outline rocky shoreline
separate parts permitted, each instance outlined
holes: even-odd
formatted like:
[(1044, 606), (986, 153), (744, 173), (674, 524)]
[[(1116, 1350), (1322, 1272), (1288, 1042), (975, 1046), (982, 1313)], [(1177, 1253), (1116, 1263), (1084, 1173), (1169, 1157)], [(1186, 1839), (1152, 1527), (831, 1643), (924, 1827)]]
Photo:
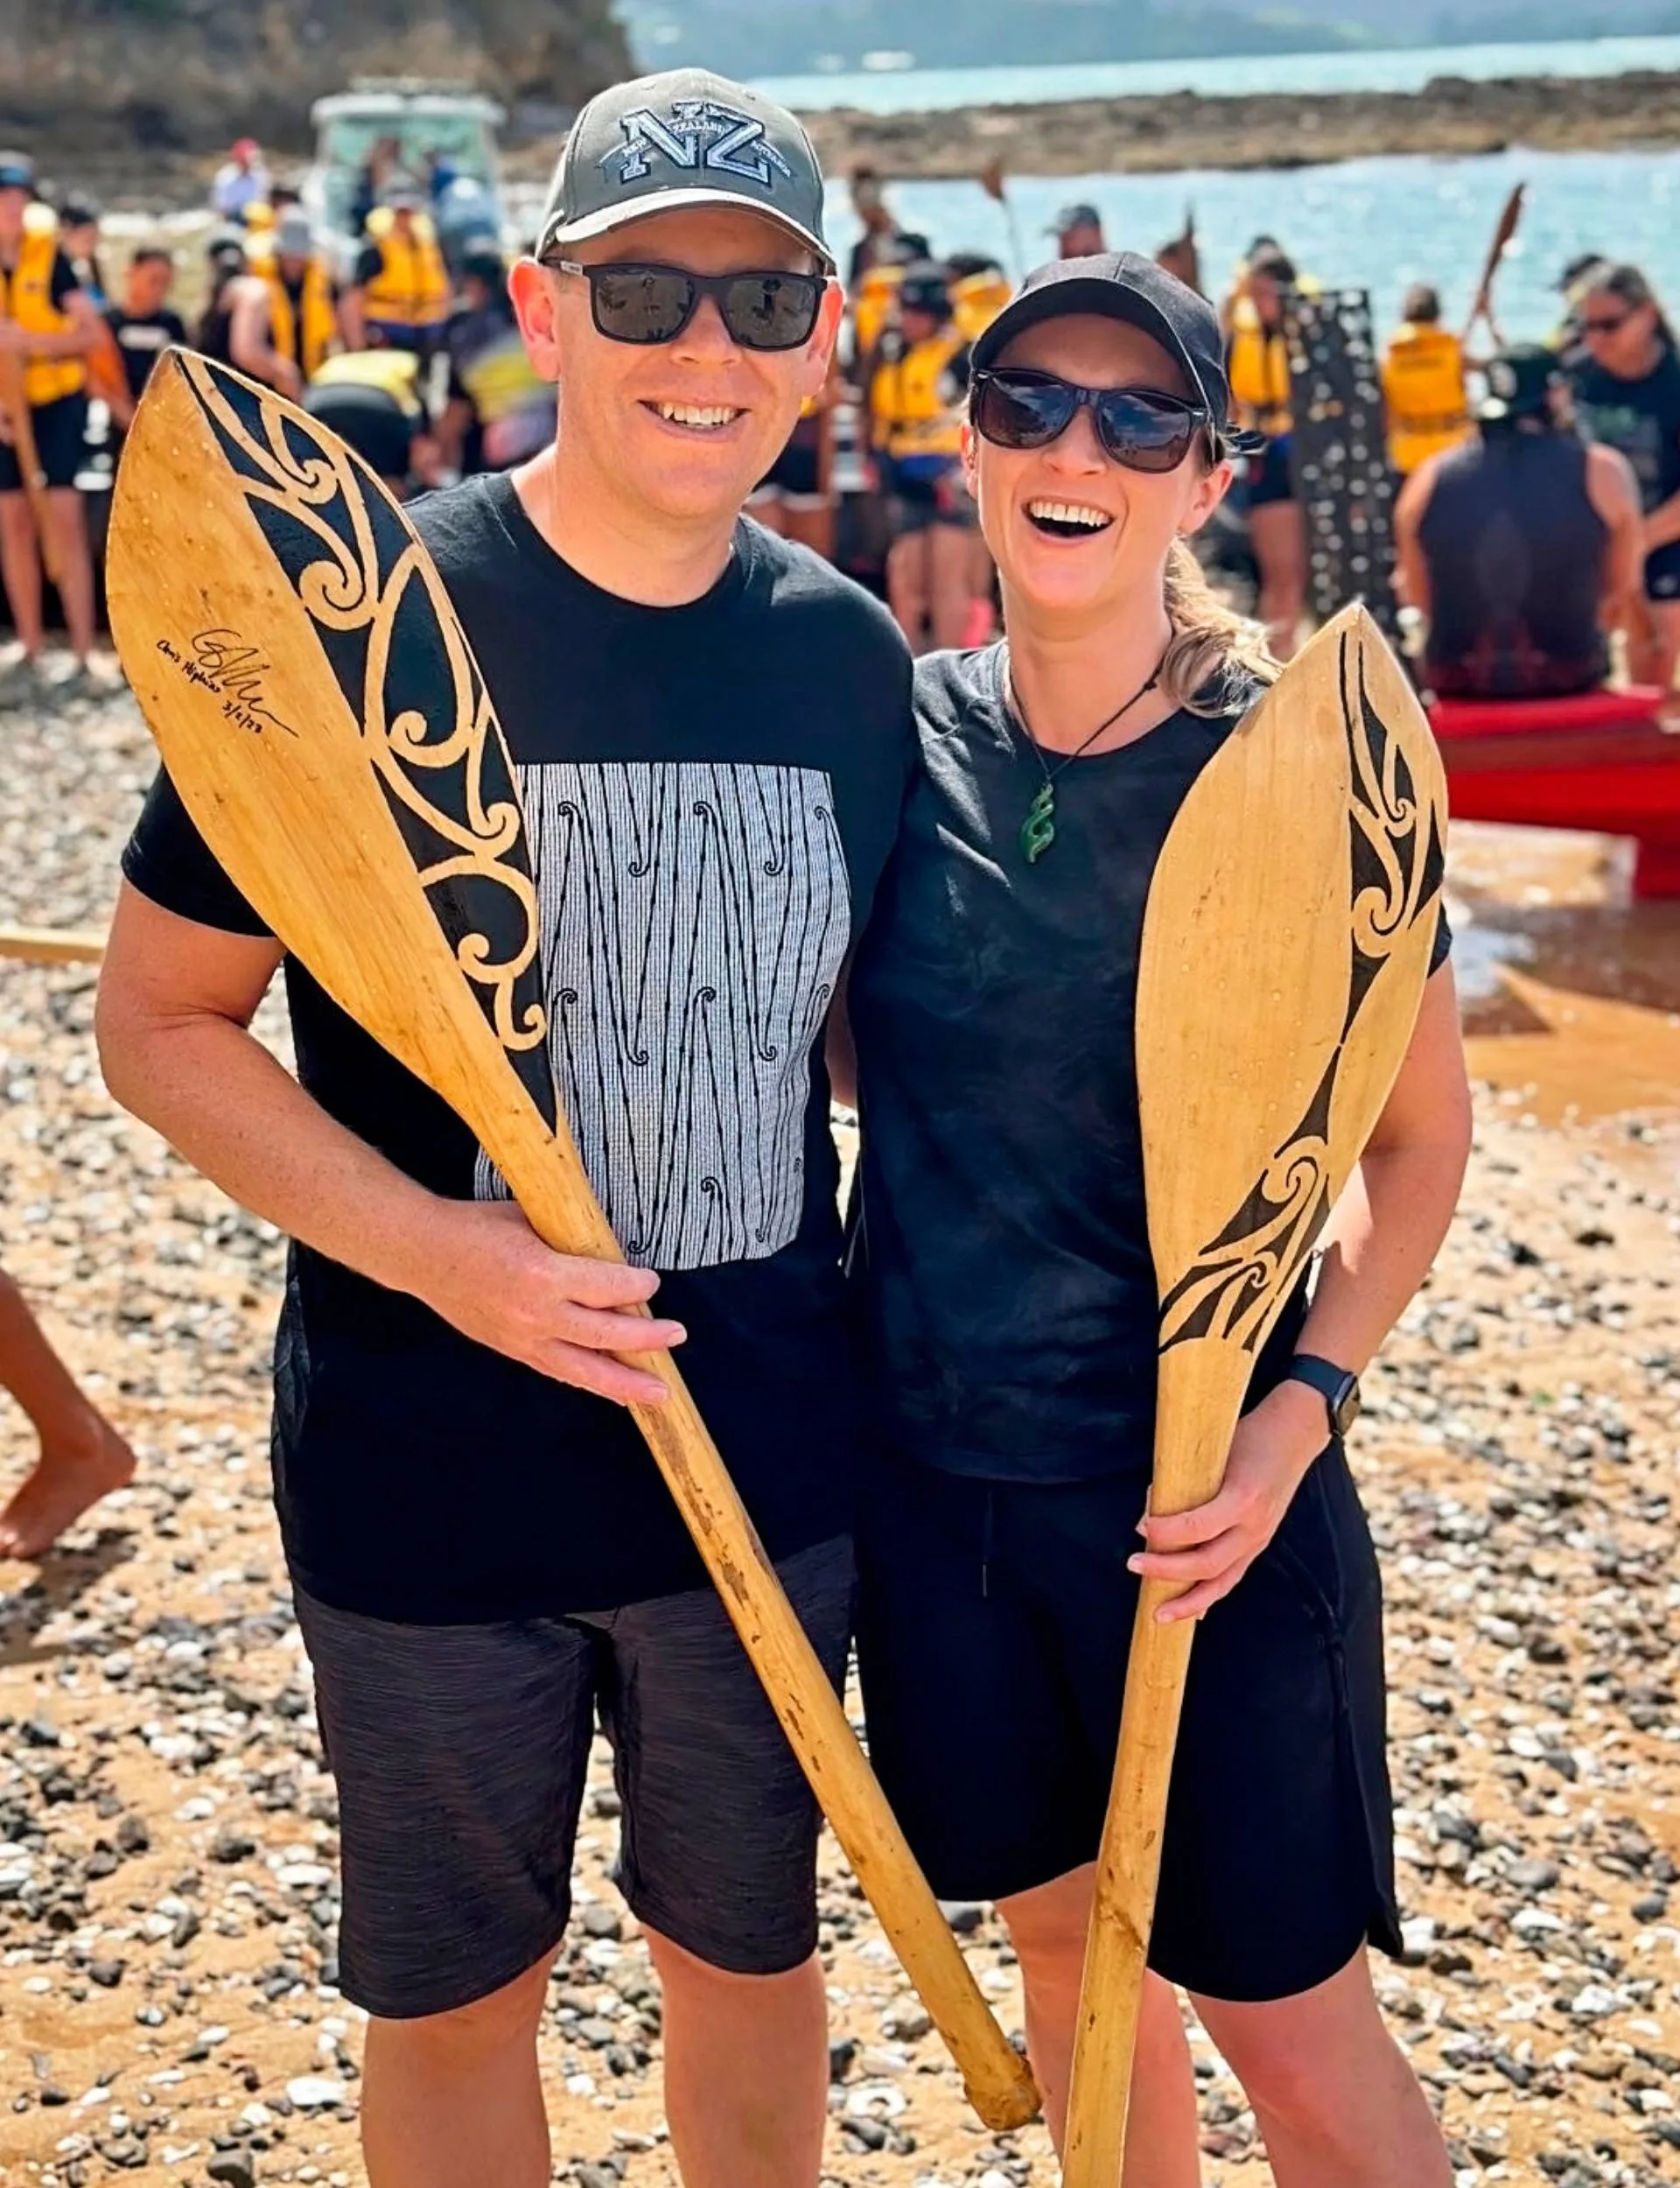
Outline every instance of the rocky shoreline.
[(802, 117), (830, 172), (864, 160), (892, 178), (952, 179), (976, 175), (995, 159), (1016, 173), (1045, 175), (1295, 167), (1379, 154), (1483, 155), (1520, 145), (1547, 151), (1634, 149), (1680, 144), (1680, 73), (1639, 72), (1604, 78), (1435, 79), (1418, 94), (1357, 93), (1204, 97), (1193, 93), (878, 116), (851, 109), (815, 113)]
[[(116, 1107), (102, 1085), (90, 1036), (93, 968), (0, 962), (0, 1255), (141, 1456), (141, 1473), (38, 1568), (0, 1565), (0, 2178), (14, 2188), (88, 2188), (124, 2176), (194, 2188), (354, 2183), (361, 2017), (336, 1992), (337, 1817), (268, 1498), (268, 1365), (283, 1248)], [(1675, 1281), (1680, 1122), (1672, 1110), (1551, 1128), (1536, 1111), (1517, 1035), (1480, 1088), (1478, 1147), (1461, 1213), (1433, 1277), (1373, 1373), (1353, 1453), (1383, 1561), (1406, 1958), (1377, 1976), (1392, 2025), (1443, 2114), (1460, 2184), (1649, 2188), (1680, 2178), (1680, 1724), (1673, 1493), (1680, 1418), (1680, 1294)], [(1052, 2188), (1056, 2174), (1044, 2131), (983, 2132), (832, 1844), (824, 1842), (820, 1934), (834, 2022), (826, 2188)], [(659, 2100), (660, 2012), (644, 1946), (607, 1880), (619, 1825), (606, 1753), (597, 1750), (579, 1853), (577, 1918), (552, 1983), (541, 2043), (558, 2179), (578, 2188), (676, 2188)], [(153, 762), (133, 704), (116, 696), (0, 712), (0, 921), (82, 927), (107, 917), (120, 849)], [(1196, 2031), (1206, 2188), (1262, 2188), (1270, 2178), (1240, 2087)], [(949, 1910), (984, 1988), (1011, 2030), (1021, 2024), (1018, 1969), (990, 1909)], [(32, 1457), (18, 1412), (0, 1398), (0, 1495)]]

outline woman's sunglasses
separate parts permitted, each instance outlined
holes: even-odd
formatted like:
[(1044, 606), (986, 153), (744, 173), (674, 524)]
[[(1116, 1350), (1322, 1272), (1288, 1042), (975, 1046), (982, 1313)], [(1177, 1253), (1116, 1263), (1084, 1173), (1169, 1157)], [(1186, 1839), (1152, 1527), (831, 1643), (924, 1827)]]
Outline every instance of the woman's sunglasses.
[(970, 414), (976, 432), (995, 445), (1021, 452), (1045, 447), (1062, 436), (1082, 408), (1090, 408), (1101, 445), (1114, 462), (1136, 472), (1163, 473), (1177, 469), (1186, 459), (1199, 431), (1212, 430), (1214, 422), (1209, 410), (1164, 391), (1144, 388), (1093, 389), (1080, 386), (1049, 373), (1025, 368), (978, 369), (972, 377)]
[(1581, 321), (1582, 332), (1587, 335), (1613, 335), (1627, 325), (1633, 315), (1630, 312), (1611, 316), (1585, 316)]
[(768, 270), (706, 277), (668, 266), (637, 263), (584, 264), (551, 257), (542, 262), (559, 272), (584, 278), (590, 284), (593, 325), (606, 338), (626, 344), (655, 345), (674, 341), (690, 324), (704, 298), (714, 299), (732, 339), (747, 349), (786, 352), (806, 345), (815, 331), (827, 284), (823, 275)]

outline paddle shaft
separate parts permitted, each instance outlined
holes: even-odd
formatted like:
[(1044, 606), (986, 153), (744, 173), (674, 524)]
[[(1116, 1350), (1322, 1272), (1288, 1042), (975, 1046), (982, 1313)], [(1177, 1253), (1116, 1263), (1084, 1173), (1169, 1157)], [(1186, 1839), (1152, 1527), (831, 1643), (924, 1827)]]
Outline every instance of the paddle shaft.
[(51, 522), (46, 477), (39, 462), (31, 407), (26, 396), (24, 358), (18, 352), (0, 352), (0, 410), (4, 410), (10, 430), (12, 444), (38, 538), (43, 565), (49, 580), (57, 585), (60, 573)]
[[(667, 1402), (630, 1407), (808, 1781), (882, 1926), (948, 2047), (976, 2113), (995, 2129), (1022, 2125), (1037, 2111), (1037, 2093), (1027, 2065), (1006, 2041), (984, 2001), (844, 1715), (844, 1709), (793, 1609), (672, 1357), (665, 1354), (626, 1356), (626, 1364), (654, 1374), (670, 1389)], [(526, 1110), (494, 1153), (509, 1187), (536, 1234), (555, 1251), (618, 1260), (621, 1253), (570, 1144), (547, 1134), (534, 1110)]]
[(102, 932), (91, 929), (57, 929), (21, 927), (0, 927), (0, 957), (36, 964), (96, 963), (104, 956), (105, 938)]
[(1467, 341), (1480, 321), (1485, 320), (1496, 342), (1503, 338), (1492, 314), (1492, 291), (1504, 257), (1519, 224), (1525, 200), (1526, 184), (1516, 184), (1502, 210), (1469, 317), (1466, 322), (1463, 339)]
[[(1194, 1631), (1194, 1622), (1158, 1623), (1158, 1609), (1182, 1590), (1158, 1581), (1141, 1586), (1128, 1663), (1118, 1750), (1096, 1869), (1070, 2085), (1062, 2188), (1120, 2188), (1132, 2068), (1173, 1757)], [(1206, 1338), (1175, 1346), (1162, 1356), (1151, 1511), (1174, 1514), (1204, 1504), (1218, 1491), (1253, 1363), (1246, 1350)]]

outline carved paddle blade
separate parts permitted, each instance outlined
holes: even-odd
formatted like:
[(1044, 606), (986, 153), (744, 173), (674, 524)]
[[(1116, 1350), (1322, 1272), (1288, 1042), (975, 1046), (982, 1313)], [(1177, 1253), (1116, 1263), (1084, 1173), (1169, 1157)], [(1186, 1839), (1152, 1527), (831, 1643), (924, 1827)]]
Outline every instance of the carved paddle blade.
[(1263, 1341), (1378, 1117), (1410, 1040), (1435, 933), (1444, 859), (1446, 796), (1438, 751), (1419, 703), (1368, 616), (1355, 607), (1324, 629), (1201, 772), (1170, 831), (1152, 885), (1143, 939), (1138, 1008), (1138, 1070), (1150, 1228), (1161, 1298), (1163, 1349), (1198, 1337), (1221, 1337), (1252, 1354)]
[[(484, 683), (429, 558), (376, 476), (344, 445), (276, 395), (200, 356), (171, 349), (155, 368), (126, 445), (113, 507), (108, 578), (112, 626), (129, 677), (193, 821), (237, 887), (347, 1012), (455, 1104), (493, 1154), (505, 1140), (508, 1112), (533, 1107), (550, 1133), (558, 1122), (540, 985), (536, 899), (517, 788)], [(416, 952), (442, 957), (453, 978), (423, 977)]]

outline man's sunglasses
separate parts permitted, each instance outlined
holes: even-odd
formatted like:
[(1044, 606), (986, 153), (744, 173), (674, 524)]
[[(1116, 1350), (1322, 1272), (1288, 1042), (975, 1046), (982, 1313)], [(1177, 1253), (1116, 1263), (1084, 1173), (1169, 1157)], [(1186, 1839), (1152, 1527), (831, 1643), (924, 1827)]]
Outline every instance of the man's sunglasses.
[(976, 432), (997, 445), (1019, 451), (1046, 447), (1067, 431), (1081, 408), (1090, 408), (1101, 445), (1114, 461), (1132, 471), (1165, 474), (1184, 463), (1199, 431), (1213, 432), (1214, 420), (1208, 409), (1164, 391), (1145, 388), (1089, 389), (1026, 367), (978, 369), (972, 376), (970, 414)]
[(654, 346), (673, 341), (690, 326), (704, 298), (714, 299), (732, 339), (744, 347), (765, 351), (787, 351), (805, 346), (815, 331), (827, 284), (823, 275), (774, 270), (705, 276), (668, 266), (643, 263), (586, 264), (550, 257), (542, 262), (559, 272), (584, 278), (590, 285), (593, 323), (599, 333), (617, 342)]
[(1613, 335), (1626, 326), (1632, 316), (1631, 312), (1624, 312), (1614, 316), (1584, 317), (1581, 322), (1582, 331), (1588, 335)]

